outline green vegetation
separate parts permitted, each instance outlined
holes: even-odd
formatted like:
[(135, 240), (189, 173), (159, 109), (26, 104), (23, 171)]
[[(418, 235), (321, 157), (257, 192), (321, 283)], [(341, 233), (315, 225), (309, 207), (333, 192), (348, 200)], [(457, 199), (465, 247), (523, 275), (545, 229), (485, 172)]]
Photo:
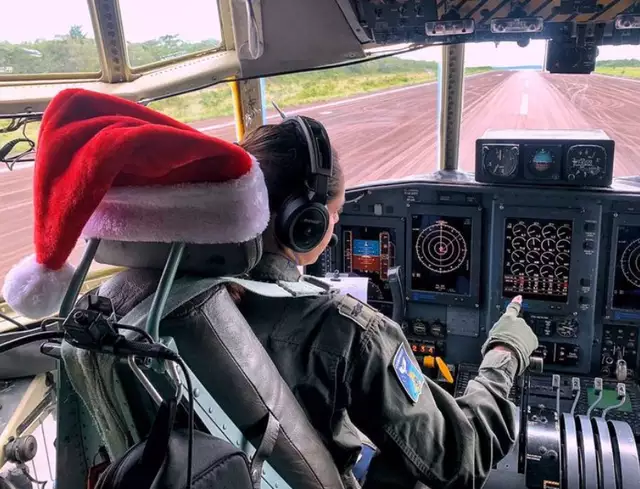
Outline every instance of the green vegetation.
[[(434, 62), (409, 60), (391, 57), (363, 63), (324, 70), (271, 77), (266, 80), (266, 95), (268, 101), (274, 100), (285, 109), (302, 105), (349, 97), (374, 91), (435, 81), (437, 77), (438, 65)], [(0, 73), (26, 74), (99, 72), (98, 56), (95, 41), (84, 33), (79, 26), (71, 26), (69, 32), (54, 39), (15, 44), (0, 41)], [(189, 123), (233, 114), (231, 91), (226, 83), (217, 86), (152, 102), (149, 106), (179, 120)], [(150, 41), (128, 44), (129, 59), (132, 66), (138, 66), (216, 47), (219, 43), (213, 39), (195, 43), (186, 42), (173, 35), (167, 35)], [(35, 140), (40, 125), (31, 123), (26, 133)], [(474, 67), (466, 70), (467, 75), (490, 71), (491, 67)], [(18, 137), (18, 133), (0, 134), (0, 144)]]
[[(87, 36), (82, 30), (80, 26), (75, 25), (70, 27), (69, 32), (49, 40), (43, 39), (15, 44), (0, 40), (0, 74), (36, 74), (59, 73), (96, 73), (100, 71), (97, 46), (95, 40)], [(139, 66), (192, 53), (203, 51), (217, 47), (221, 43), (213, 39), (192, 43), (183, 41), (176, 35), (166, 35), (155, 39), (139, 43), (128, 43), (128, 54), (130, 66)]]
[[(416, 84), (434, 81), (437, 76), (437, 64), (430, 62), (405, 60), (394, 58), (387, 58), (361, 64), (324, 70), (286, 75), (268, 78), (265, 85), (267, 101), (275, 101), (284, 109), (307, 104), (341, 98), (389, 88)], [(230, 89), (227, 84), (153, 102), (149, 106), (184, 122), (192, 122), (216, 117), (233, 115), (233, 110)]]
[(609, 60), (596, 62), (596, 73), (613, 76), (633, 78), (640, 78), (640, 59), (628, 59), (624, 60)]
[(491, 71), (495, 69), (490, 66), (481, 66), (477, 67), (469, 67), (465, 69), (465, 75), (469, 75), (482, 73), (486, 72)]

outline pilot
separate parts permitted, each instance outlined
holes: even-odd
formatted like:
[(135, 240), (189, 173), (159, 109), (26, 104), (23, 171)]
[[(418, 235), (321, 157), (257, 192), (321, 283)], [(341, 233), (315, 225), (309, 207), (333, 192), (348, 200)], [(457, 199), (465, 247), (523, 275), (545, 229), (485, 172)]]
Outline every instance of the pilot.
[[(265, 254), (250, 276), (259, 281), (297, 281), (300, 277), (298, 266), (314, 263), (329, 243), (345, 199), (343, 172), (323, 126), (311, 118), (290, 118), (277, 125), (261, 126), (240, 142), (241, 148), (210, 138), (167, 117), (118, 98), (77, 89), (62, 91), (45, 113), (40, 141), (50, 140), (55, 151), (39, 149), (36, 166), (35, 205), (36, 210), (35, 255), (27, 257), (6, 276), (3, 293), (10, 305), (30, 318), (44, 317), (57, 310), (74, 271), (67, 261), (79, 235), (119, 240), (130, 234), (173, 242), (188, 234), (190, 239), (211, 239), (211, 233), (224, 226), (226, 239), (242, 240), (263, 232)], [(480, 488), (492, 466), (514, 446), (516, 439), (516, 408), (507, 398), (515, 377), (525, 370), (538, 339), (519, 316), (520, 300), (514, 300), (490, 332), (482, 348), (483, 359), (477, 379), (471, 381), (463, 397), (456, 399), (422, 374), (400, 327), (377, 311), (349, 296), (327, 294), (311, 297), (267, 298), (230, 286), (232, 296), (328, 448), (346, 480), (362, 450), (361, 432), (375, 444), (379, 454), (372, 458), (364, 488), (413, 487), (418, 480), (431, 488)], [(140, 292), (135, 284), (123, 283), (108, 294), (119, 315), (133, 308), (131, 293)], [(239, 211), (220, 213), (220, 200), (230, 195), (245, 206)], [(196, 297), (189, 318), (202, 314), (211, 295)], [(325, 202), (306, 201), (310, 188), (327, 198)], [(199, 220), (184, 219), (195, 211)], [(169, 160), (168, 169), (158, 164)]]
[[(530, 327), (519, 316), (521, 297), (515, 298), (491, 330), (482, 348), (483, 359), (477, 378), (470, 382), (464, 395), (456, 399), (422, 374), (400, 327), (379, 312), (349, 296), (336, 295), (311, 298), (273, 299), (256, 296), (235, 285), (228, 285), (229, 289), (240, 309), (310, 418), (343, 473), (351, 470), (360, 452), (361, 442), (353, 424), (377, 446), (379, 453), (372, 461), (367, 472), (365, 488), (394, 487), (410, 488), (419, 481), (431, 488), (480, 488), (492, 468), (516, 443), (516, 408), (507, 398), (515, 377), (523, 373), (538, 342)], [(264, 125), (249, 133), (239, 144), (261, 163), (268, 190), (271, 221), (263, 235), (265, 254), (251, 273), (252, 278), (261, 281), (297, 281), (301, 276), (298, 267), (313, 264), (329, 244), (345, 200), (345, 183), (342, 169), (323, 126), (310, 117), (289, 118), (278, 125)], [(330, 154), (332, 171), (327, 187), (328, 227), (314, 248), (306, 252), (293, 251), (290, 234), (281, 229), (283, 214), (290, 215), (289, 203), (308, 191), (310, 158)], [(310, 136), (321, 146), (309, 151)]]

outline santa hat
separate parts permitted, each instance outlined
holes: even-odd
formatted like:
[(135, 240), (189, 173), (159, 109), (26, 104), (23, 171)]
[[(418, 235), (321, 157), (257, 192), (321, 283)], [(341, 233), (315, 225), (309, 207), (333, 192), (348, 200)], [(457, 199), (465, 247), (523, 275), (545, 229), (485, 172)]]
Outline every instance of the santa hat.
[(47, 107), (42, 120), (35, 163), (34, 186), (34, 230), (35, 254), (24, 259), (7, 274), (2, 292), (5, 300), (17, 312), (27, 317), (38, 318), (57, 312), (75, 270), (66, 262), (79, 237), (140, 242), (182, 242), (202, 244), (246, 242), (259, 234), (267, 227), (269, 216), (268, 197), (263, 175), (256, 160), (239, 146), (204, 134), (193, 128), (143, 106), (117, 97), (78, 89), (68, 89), (59, 93)]

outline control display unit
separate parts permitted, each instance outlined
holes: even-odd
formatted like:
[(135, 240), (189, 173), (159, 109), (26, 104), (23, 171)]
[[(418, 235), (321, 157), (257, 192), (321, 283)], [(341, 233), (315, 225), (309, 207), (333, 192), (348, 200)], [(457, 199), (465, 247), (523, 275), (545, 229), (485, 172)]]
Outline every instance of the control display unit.
[(640, 226), (621, 225), (618, 228), (615, 247), (615, 255), (616, 259), (613, 283), (612, 307), (616, 309), (640, 310)]
[(568, 301), (569, 280), (571, 261), (572, 231), (572, 221), (555, 219), (508, 218), (505, 221), (505, 236), (504, 247), (502, 293), (507, 299), (521, 294), (524, 299), (532, 299), (564, 303)]
[(412, 245), (413, 249), (411, 283), (412, 290), (455, 294), (468, 296), (471, 291), (471, 253), (472, 219), (468, 217), (454, 217), (430, 215), (412, 215)]
[(369, 301), (392, 302), (391, 292), (389, 287), (388, 274), (389, 268), (395, 266), (395, 258), (396, 234), (394, 229), (390, 228), (367, 226), (350, 226), (342, 228), (343, 258), (343, 270), (347, 273), (352, 273), (369, 278), (368, 297)]

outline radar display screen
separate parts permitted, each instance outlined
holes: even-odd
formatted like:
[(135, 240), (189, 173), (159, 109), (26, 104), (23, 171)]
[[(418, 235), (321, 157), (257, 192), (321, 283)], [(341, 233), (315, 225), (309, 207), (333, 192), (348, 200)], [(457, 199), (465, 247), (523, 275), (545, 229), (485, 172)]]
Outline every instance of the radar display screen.
[(568, 220), (530, 219), (506, 218), (505, 231), (505, 244), (503, 266), (503, 296), (509, 298), (519, 295), (526, 299), (533, 299), (556, 302), (567, 302), (571, 258), (572, 222)]
[(395, 231), (391, 229), (378, 227), (352, 226), (350, 227), (343, 227), (342, 238), (344, 252), (343, 263), (345, 273), (353, 273), (359, 276), (365, 276), (369, 278), (368, 293), (368, 301), (392, 302), (391, 290), (388, 281), (388, 270), (395, 265), (395, 246), (396, 240)]
[(612, 302), (612, 307), (616, 309), (631, 309), (636, 310), (640, 309), (640, 226), (619, 226), (617, 238), (616, 267), (614, 274), (614, 288)]
[(471, 249), (472, 219), (468, 217), (450, 217), (431, 215), (412, 215), (412, 261), (411, 288), (415, 291), (423, 291), (463, 295), (470, 296), (471, 280)]

